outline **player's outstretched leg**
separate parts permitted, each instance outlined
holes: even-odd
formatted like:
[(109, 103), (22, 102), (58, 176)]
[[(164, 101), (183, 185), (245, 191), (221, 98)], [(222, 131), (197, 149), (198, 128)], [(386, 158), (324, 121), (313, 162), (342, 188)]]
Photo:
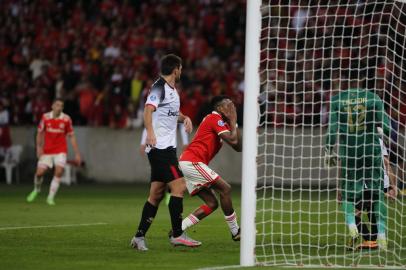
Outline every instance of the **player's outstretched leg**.
[(145, 240), (145, 236), (151, 225), (156, 215), (158, 208), (159, 204), (164, 196), (165, 188), (165, 183), (159, 182), (151, 182), (150, 193), (148, 199), (144, 205), (142, 213), (140, 222), (136, 233), (130, 242), (131, 247), (138, 250), (143, 251), (148, 251)]
[(203, 188), (195, 195), (198, 195), (205, 203), (198, 208), (192, 213), (187, 216), (182, 222), (182, 230), (185, 230), (201, 221), (201, 220), (209, 215), (218, 208), (218, 203), (216, 198), (211, 189), (207, 188)]
[(168, 206), (170, 214), (172, 226), (172, 234), (170, 237), (170, 243), (175, 246), (197, 247), (201, 245), (201, 242), (195, 240), (187, 236), (185, 232), (182, 229), (182, 223), (183, 201), (183, 195), (186, 188), (185, 183), (183, 178), (179, 178), (169, 183), (171, 191), (171, 197)]
[(231, 196), (231, 187), (224, 179), (220, 178), (211, 186), (215, 191), (219, 193), (220, 197), (220, 204), (225, 217), (226, 222), (230, 230), (232, 237), (234, 241), (240, 241), (240, 228), (237, 221), (237, 216), (233, 208)]
[(34, 188), (32, 192), (26, 197), (27, 202), (33, 202), (36, 198), (40, 192), (42, 183), (43, 181), (43, 176), (45, 173), (47, 169), (46, 167), (38, 167), (36, 173), (34, 177)]

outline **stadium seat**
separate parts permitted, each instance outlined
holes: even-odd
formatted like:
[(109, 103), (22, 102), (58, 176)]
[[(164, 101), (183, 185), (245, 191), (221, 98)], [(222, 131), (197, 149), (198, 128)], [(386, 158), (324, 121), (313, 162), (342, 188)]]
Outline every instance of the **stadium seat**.
[[(14, 145), (7, 149), (4, 161), (0, 164), (0, 166), (4, 168), (5, 169), (6, 177), (6, 183), (10, 185), (12, 182), (12, 176), (13, 168), (14, 168), (19, 165), (21, 153), (22, 153), (23, 147), (20, 145)], [(19, 170), (20, 169), (16, 168), (16, 180), (18, 184), (19, 182)]]

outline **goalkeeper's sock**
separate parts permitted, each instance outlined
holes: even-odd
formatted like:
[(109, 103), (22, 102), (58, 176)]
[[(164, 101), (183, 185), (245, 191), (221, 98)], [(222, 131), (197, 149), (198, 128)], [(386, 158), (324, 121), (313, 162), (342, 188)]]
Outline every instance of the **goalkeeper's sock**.
[(43, 181), (43, 176), (39, 177), (36, 174), (34, 177), (34, 191), (39, 192), (40, 192), (42, 183)]
[(225, 216), (225, 219), (229, 227), (232, 234), (232, 235), (236, 235), (238, 233), (239, 227), (237, 220), (237, 216), (234, 210), (233, 213), (231, 215), (227, 216)]
[(367, 241), (371, 241), (371, 236), (368, 227), (364, 222), (363, 224), (361, 217), (359, 216), (355, 216), (355, 220), (358, 231), (361, 235), (363, 239), (363, 240)]
[(141, 237), (145, 236), (145, 235), (153, 221), (156, 215), (158, 208), (150, 203), (148, 200), (144, 205), (140, 222), (138, 229), (135, 235), (137, 237)]
[(52, 200), (53, 200), (59, 188), (60, 184), (60, 178), (55, 176), (54, 176), (51, 182), (51, 184), (50, 186), (48, 198)]
[(183, 233), (182, 228), (182, 221), (183, 203), (183, 199), (184, 198), (180, 197), (171, 196), (170, 200), (168, 205), (171, 219), (172, 229), (172, 235), (174, 238), (178, 237)]
[(182, 222), (182, 229), (183, 231), (192, 226), (196, 224), (200, 221), (197, 217), (192, 214), (191, 214), (185, 218)]

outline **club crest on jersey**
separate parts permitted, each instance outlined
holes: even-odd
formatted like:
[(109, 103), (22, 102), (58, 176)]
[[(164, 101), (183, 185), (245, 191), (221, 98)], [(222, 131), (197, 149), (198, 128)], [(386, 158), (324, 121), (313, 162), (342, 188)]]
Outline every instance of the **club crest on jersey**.
[(225, 126), (225, 122), (223, 120), (219, 120), (218, 122), (218, 126), (222, 127)]
[(151, 95), (150, 98), (151, 101), (155, 101), (157, 97), (155, 95)]
[(59, 128), (64, 129), (65, 128), (65, 124), (64, 123), (60, 123), (59, 126)]

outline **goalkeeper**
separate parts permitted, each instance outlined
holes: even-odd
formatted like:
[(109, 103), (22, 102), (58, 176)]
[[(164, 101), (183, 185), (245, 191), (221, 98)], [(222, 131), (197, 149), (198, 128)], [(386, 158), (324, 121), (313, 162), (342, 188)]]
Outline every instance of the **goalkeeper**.
[[(339, 186), (342, 198), (342, 206), (345, 216), (345, 221), (349, 229), (352, 238), (357, 238), (359, 235), (355, 220), (355, 206), (361, 202), (366, 201), (370, 201), (377, 224), (378, 228), (378, 232), (377, 241), (378, 247), (385, 250), (387, 248), (386, 233), (386, 223), (387, 209), (385, 203), (385, 198), (383, 184), (384, 175), (382, 153), (379, 141), (380, 137), (377, 131), (377, 127), (382, 127), (384, 134), (389, 138), (390, 130), (390, 124), (389, 119), (384, 110), (384, 106), (382, 100), (375, 94), (360, 88), (356, 88), (359, 84), (359, 80), (352, 80), (350, 89), (342, 92), (332, 98), (330, 106), (330, 116), (325, 148), (327, 165), (337, 165), (337, 156), (334, 151), (334, 147), (338, 136), (340, 164), (341, 166)], [(353, 78), (357, 76), (350, 76)]]

